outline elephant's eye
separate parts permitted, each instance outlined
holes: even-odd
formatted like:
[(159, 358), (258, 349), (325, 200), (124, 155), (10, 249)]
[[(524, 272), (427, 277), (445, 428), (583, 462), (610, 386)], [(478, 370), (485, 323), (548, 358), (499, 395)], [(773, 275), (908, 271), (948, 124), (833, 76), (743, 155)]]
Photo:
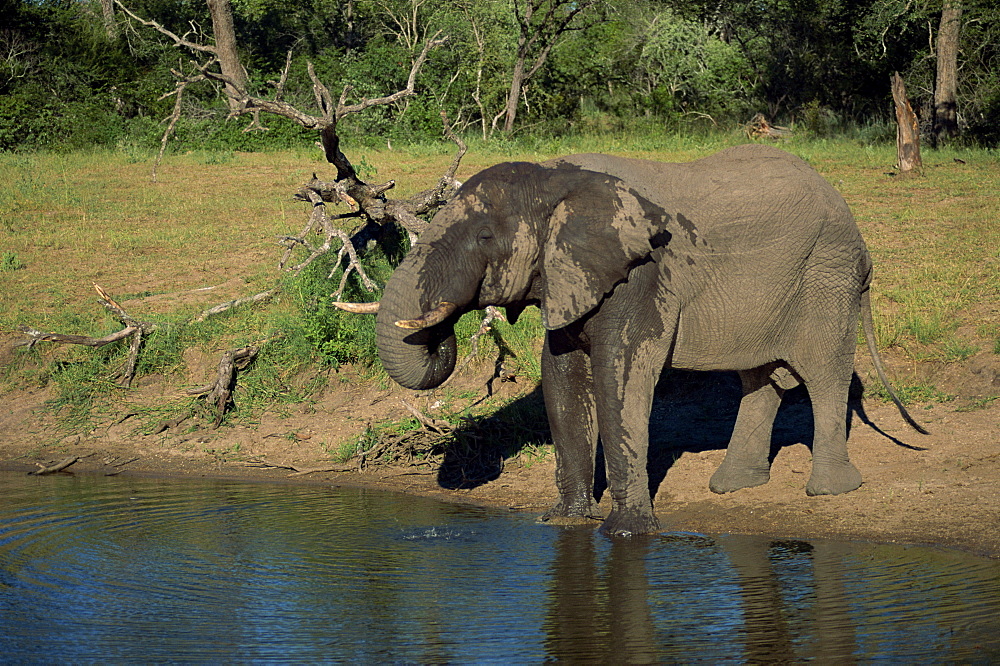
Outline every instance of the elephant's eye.
[(481, 244), (488, 243), (493, 240), (494, 236), (492, 231), (489, 227), (484, 227), (480, 229), (477, 235), (477, 241)]

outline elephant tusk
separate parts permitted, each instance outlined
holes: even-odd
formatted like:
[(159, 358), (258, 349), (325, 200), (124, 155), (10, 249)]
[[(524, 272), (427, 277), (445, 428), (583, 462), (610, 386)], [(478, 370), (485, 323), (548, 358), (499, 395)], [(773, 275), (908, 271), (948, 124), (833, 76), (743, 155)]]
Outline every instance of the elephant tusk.
[(439, 323), (456, 311), (458, 306), (455, 304), (447, 302), (441, 302), (437, 307), (424, 313), (417, 318), (412, 320), (400, 320), (395, 322), (395, 326), (406, 329), (417, 330), (429, 327)]
[(359, 303), (343, 302), (333, 301), (332, 305), (338, 308), (352, 313), (369, 314), (377, 313), (379, 309), (379, 302)]

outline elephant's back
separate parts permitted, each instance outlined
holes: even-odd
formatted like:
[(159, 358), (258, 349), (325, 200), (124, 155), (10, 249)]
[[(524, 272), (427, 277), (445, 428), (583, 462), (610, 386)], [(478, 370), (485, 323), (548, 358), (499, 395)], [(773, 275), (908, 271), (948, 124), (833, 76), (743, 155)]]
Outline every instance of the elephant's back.
[(756, 222), (771, 215), (788, 223), (789, 210), (808, 211), (816, 223), (826, 217), (850, 219), (850, 214), (841, 196), (825, 179), (800, 158), (772, 146), (749, 144), (730, 148), (692, 162), (673, 163), (600, 154), (582, 154), (563, 157), (543, 164), (549, 167), (578, 168), (605, 173), (620, 179), (648, 200), (656, 204), (669, 214), (680, 213), (699, 223), (707, 233), (712, 228)]
[(620, 179), (651, 201), (668, 209), (684, 203), (708, 202), (716, 208), (756, 206), (764, 199), (798, 199), (818, 197), (817, 204), (835, 205), (843, 199), (812, 167), (795, 155), (768, 145), (746, 144), (729, 148), (703, 158), (689, 162), (675, 163), (594, 153), (571, 155), (544, 162), (543, 166), (554, 168), (579, 168), (608, 174)]

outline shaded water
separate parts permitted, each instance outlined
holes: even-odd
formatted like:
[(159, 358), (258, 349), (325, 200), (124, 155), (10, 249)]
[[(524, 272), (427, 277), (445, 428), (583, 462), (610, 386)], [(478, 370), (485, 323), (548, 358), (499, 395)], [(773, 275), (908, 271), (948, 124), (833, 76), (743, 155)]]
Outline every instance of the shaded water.
[(827, 659), (990, 662), (1000, 658), (1000, 563), (945, 550), (898, 546), (672, 534), (612, 541), (587, 528), (564, 528), (535, 524), (533, 516), (451, 505), (415, 497), (345, 488), (61, 476), (39, 478), (0, 472), (0, 661), (272, 660), (437, 663), (575, 661), (630, 662)]

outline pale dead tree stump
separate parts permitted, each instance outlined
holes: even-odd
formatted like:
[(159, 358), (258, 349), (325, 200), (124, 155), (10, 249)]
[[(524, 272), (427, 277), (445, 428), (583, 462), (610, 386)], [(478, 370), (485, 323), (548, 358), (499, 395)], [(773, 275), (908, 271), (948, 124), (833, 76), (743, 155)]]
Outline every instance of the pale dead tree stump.
[(897, 127), (897, 151), (899, 172), (901, 176), (905, 176), (918, 173), (922, 166), (918, 120), (913, 110), (906, 93), (906, 88), (900, 75), (896, 71), (891, 79), (891, 87), (894, 104)]
[(218, 367), (216, 379), (210, 384), (186, 391), (190, 395), (205, 396), (208, 404), (214, 405), (216, 415), (212, 427), (217, 428), (221, 423), (228, 406), (231, 402), (233, 390), (235, 389), (237, 372), (245, 370), (256, 358), (260, 347), (251, 345), (224, 353)]
[(775, 125), (772, 125), (762, 113), (757, 113), (744, 128), (746, 135), (750, 138), (786, 139), (792, 136), (793, 132), (789, 128)]

